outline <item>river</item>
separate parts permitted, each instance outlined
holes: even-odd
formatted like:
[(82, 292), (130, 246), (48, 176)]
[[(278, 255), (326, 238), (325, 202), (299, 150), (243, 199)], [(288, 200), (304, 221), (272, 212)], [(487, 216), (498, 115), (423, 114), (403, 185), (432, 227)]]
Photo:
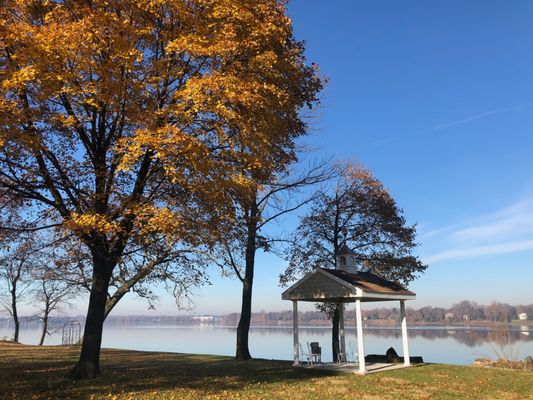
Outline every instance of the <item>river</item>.
[[(469, 365), (478, 357), (496, 358), (498, 356), (523, 359), (526, 355), (533, 355), (533, 327), (515, 327), (509, 330), (494, 330), (483, 328), (451, 327), (413, 327), (409, 329), (409, 343), (412, 356), (423, 356), (425, 362)], [(129, 325), (109, 325), (104, 328), (103, 347), (142, 350), (224, 355), (233, 355), (235, 350), (235, 328), (208, 325), (191, 326)], [(250, 333), (250, 351), (254, 358), (292, 360), (292, 329), (284, 327), (252, 327)], [(384, 354), (391, 345), (401, 356), (402, 348), (401, 330), (393, 328), (366, 327), (364, 335), (366, 354)], [(330, 328), (314, 327), (300, 327), (300, 341), (305, 347), (307, 342), (318, 341), (322, 347), (323, 361), (331, 360), (331, 332)], [(20, 342), (27, 344), (36, 344), (39, 336), (39, 329), (23, 328), (20, 334)], [(346, 337), (347, 351), (356, 352), (356, 341), (355, 330), (347, 329)], [(61, 344), (63, 332), (59, 329), (46, 339), (45, 344), (54, 345)], [(0, 339), (9, 339), (12, 335), (12, 329), (0, 326)]]

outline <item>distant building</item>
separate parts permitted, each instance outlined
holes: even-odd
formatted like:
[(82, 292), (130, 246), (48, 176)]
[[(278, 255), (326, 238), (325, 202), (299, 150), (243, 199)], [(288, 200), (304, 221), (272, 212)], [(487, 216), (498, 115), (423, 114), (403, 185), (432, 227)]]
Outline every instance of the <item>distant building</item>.
[(215, 317), (213, 316), (207, 315), (203, 315), (201, 316), (196, 316), (192, 318), (193, 320), (198, 321), (201, 323), (212, 323), (215, 321)]
[(528, 315), (525, 313), (522, 313), (518, 314), (519, 321), (520, 320), (526, 320), (528, 319)]
[(454, 317), (454, 313), (449, 312), (445, 314), (445, 319), (454, 319), (455, 315)]

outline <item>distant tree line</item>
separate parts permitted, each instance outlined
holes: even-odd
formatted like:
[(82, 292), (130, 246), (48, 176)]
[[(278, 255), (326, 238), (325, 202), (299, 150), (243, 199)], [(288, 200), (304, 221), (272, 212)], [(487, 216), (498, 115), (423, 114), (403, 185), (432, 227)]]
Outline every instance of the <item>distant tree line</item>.
[[(480, 305), (475, 302), (464, 300), (448, 308), (427, 306), (417, 309), (407, 308), (407, 315), (410, 322), (430, 323), (443, 322), (489, 321), (498, 322), (510, 322), (518, 319), (518, 314), (525, 313), (529, 320), (533, 320), (533, 304), (525, 305), (512, 305), (495, 301), (487, 305)], [(283, 325), (292, 323), (292, 311), (264, 312), (252, 313), (252, 325)], [(399, 307), (383, 307), (369, 310), (363, 310), (363, 315), (366, 320), (398, 320), (400, 313)], [(330, 324), (330, 317), (325, 313), (318, 311), (299, 312), (299, 324), (320, 325)], [(220, 317), (230, 327), (238, 318), (238, 314), (229, 314)], [(345, 316), (346, 320), (355, 320), (354, 311), (348, 307)]]
[[(501, 322), (510, 322), (517, 319), (519, 314), (524, 313), (531, 319), (533, 318), (533, 304), (525, 305), (512, 305), (495, 301), (488, 305), (480, 305), (474, 302), (464, 300), (447, 309), (439, 307), (426, 306), (416, 310), (411, 310), (409, 317), (413, 322), (435, 322), (447, 320), (453, 322), (479, 320)], [(373, 318), (377, 310), (373, 310), (372, 315), (368, 315), (368, 319), (377, 319)]]

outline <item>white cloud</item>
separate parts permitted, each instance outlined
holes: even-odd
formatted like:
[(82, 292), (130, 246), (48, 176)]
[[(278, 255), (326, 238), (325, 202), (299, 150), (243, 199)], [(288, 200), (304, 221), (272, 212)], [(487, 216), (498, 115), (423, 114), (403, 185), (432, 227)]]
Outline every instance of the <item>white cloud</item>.
[(426, 230), (426, 228), (421, 225), (417, 226), (417, 239), (421, 241), (434, 237), (441, 237), (445, 235), (449, 235), (451, 233), (450, 232), (454, 231), (458, 228), (453, 226), (444, 227), (433, 229)]
[(500, 211), (488, 215), (484, 217), (482, 222), (476, 225), (463, 228), (458, 230), (452, 234), (452, 237), (460, 241), (469, 240), (504, 240), (513, 237), (522, 237), (525, 235), (533, 236), (533, 199), (527, 199), (516, 203)]
[(510, 106), (488, 111), (474, 115), (462, 119), (447, 123), (435, 126), (434, 129), (439, 130), (446, 129), (454, 126), (459, 125), (481, 119), (491, 115), (509, 111), (517, 112), (521, 111), (527, 107), (533, 105), (533, 103), (525, 103), (523, 104), (518, 104)]
[(533, 250), (533, 198), (527, 198), (495, 212), (484, 215), (462, 226), (451, 228), (440, 228), (421, 235), (421, 237), (431, 237), (439, 243), (440, 250), (423, 258), (425, 262), (431, 263), (454, 259), (460, 259), (491, 255), (514, 253)]
[(470, 247), (462, 249), (455, 249), (441, 252), (425, 258), (423, 262), (430, 263), (453, 259), (472, 258), (472, 257), (520, 252), (533, 250), (533, 240), (526, 240), (528, 241), (503, 243), (495, 245), (487, 245), (474, 247)]

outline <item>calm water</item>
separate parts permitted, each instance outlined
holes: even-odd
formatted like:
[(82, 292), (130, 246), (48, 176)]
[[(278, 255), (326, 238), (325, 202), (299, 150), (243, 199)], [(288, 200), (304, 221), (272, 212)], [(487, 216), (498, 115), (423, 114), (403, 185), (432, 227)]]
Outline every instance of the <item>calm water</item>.
[[(533, 327), (514, 328), (507, 337), (508, 346), (503, 347), (497, 343), (503, 333), (484, 329), (466, 329), (454, 327), (445, 328), (426, 327), (417, 327), (409, 330), (409, 342), (412, 355), (420, 355), (428, 362), (459, 364), (470, 364), (475, 358), (484, 357), (495, 358), (495, 352), (503, 352), (523, 358), (528, 354), (533, 355)], [(109, 325), (104, 328), (103, 347), (143, 350), (225, 355), (233, 355), (235, 346), (235, 328), (204, 326), (185, 327), (179, 326), (117, 326)], [(251, 328), (250, 349), (253, 356), (259, 358), (292, 360), (292, 329), (279, 327), (267, 328)], [(365, 331), (365, 345), (367, 354), (383, 354), (392, 345), (401, 356), (402, 352), (401, 330), (367, 327)], [(329, 328), (305, 328), (300, 328), (300, 342), (305, 345), (307, 341), (319, 341), (322, 347), (323, 361), (331, 360), (331, 332)], [(20, 342), (28, 344), (36, 344), (39, 336), (38, 329), (21, 329)], [(356, 344), (355, 330), (348, 329), (346, 339), (348, 350), (356, 351)], [(47, 337), (45, 344), (61, 344), (61, 331)], [(2, 327), (0, 331), (0, 339), (12, 337), (12, 330)]]

